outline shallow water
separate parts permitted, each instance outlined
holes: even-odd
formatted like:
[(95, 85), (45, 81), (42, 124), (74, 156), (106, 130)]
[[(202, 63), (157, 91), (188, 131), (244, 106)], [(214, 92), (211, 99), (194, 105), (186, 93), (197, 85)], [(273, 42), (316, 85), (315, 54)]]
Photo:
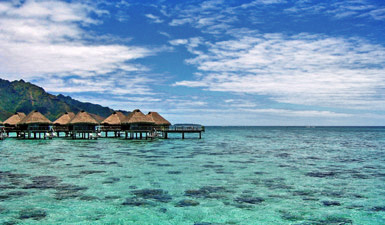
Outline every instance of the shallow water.
[(145, 141), (137, 141), (118, 139), (80, 140), (59, 139), (49, 140), (20, 140), (9, 138), (0, 142), (0, 224), (190, 224), (385, 224), (385, 128), (325, 127), (320, 128), (282, 127), (208, 127), (202, 139), (176, 139)]

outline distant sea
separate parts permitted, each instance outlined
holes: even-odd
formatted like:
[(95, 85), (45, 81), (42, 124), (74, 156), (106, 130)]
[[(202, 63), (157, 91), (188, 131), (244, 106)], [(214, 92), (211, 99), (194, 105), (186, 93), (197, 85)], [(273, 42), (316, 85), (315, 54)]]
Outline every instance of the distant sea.
[(9, 138), (0, 142), (0, 224), (187, 224), (191, 225), (230, 224), (385, 224), (385, 127), (207, 127), (202, 139), (198, 139), (192, 134), (183, 140), (176, 135), (173, 139), (147, 141), (101, 138), (97, 140), (73, 140), (64, 138), (49, 140), (20, 140)]

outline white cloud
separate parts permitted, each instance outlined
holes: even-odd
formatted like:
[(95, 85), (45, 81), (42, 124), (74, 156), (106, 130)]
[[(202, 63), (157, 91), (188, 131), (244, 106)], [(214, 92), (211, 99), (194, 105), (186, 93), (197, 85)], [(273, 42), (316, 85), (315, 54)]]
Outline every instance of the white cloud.
[(253, 101), (242, 99), (226, 99), (224, 101), (227, 107), (236, 108), (253, 108), (257, 107), (257, 105), (255, 101)]
[[(91, 44), (88, 40), (95, 35), (87, 32), (87, 26), (92, 26), (99, 23), (97, 19), (91, 18), (90, 14), (101, 16), (108, 13), (93, 6), (80, 3), (70, 3), (62, 1), (46, 0), (39, 1), (35, 0), (28, 0), (20, 5), (14, 5), (8, 2), (0, 2), (0, 72), (5, 79), (18, 79), (37, 80), (42, 85), (50, 90), (50, 87), (56, 87), (55, 92), (59, 90), (64, 92), (79, 91), (88, 91), (103, 92), (112, 88), (113, 83), (119, 84), (118, 79), (122, 83), (127, 83), (130, 88), (115, 88), (116, 93), (126, 93), (132, 90), (141, 93), (149, 93), (148, 81), (138, 81), (137, 72), (149, 70), (144, 66), (133, 62), (134, 60), (154, 54), (159, 50), (136, 46), (130, 46), (115, 44)], [(99, 85), (90, 81), (106, 82), (111, 85)], [(112, 78), (102, 80), (98, 77), (111, 76), (113, 72)], [(137, 86), (129, 85), (134, 79)], [(67, 80), (68, 76), (78, 77)], [(59, 83), (55, 84), (49, 82), (55, 80)], [(46, 85), (43, 81), (47, 81), (51, 86)]]
[(175, 46), (180, 45), (184, 45), (188, 43), (188, 40), (186, 39), (175, 39), (168, 42), (170, 43), (170, 44)]
[(261, 5), (266, 5), (277, 4), (281, 4), (286, 3), (286, 0), (257, 0), (253, 1), (249, 3), (242, 4), (240, 7), (243, 8), (256, 7), (254, 6)]
[(203, 38), (201, 37), (190, 37), (192, 38), (184, 39), (176, 39), (169, 41), (170, 44), (176, 46), (180, 45), (184, 45), (187, 49), (190, 52), (194, 54), (200, 54), (200, 51), (196, 50), (197, 47), (203, 44)]
[(171, 35), (169, 33), (162, 31), (161, 31), (158, 33), (166, 37), (171, 38)]
[(193, 99), (183, 99), (178, 97), (174, 97), (174, 98), (165, 99), (163, 102), (171, 108), (176, 109), (197, 108), (195, 107), (198, 107), (199, 108), (207, 105), (207, 102), (201, 100)]
[(139, 47), (130, 47), (115, 45), (85, 45), (78, 43), (62, 43), (58, 44), (52, 43), (34, 43), (0, 42), (0, 49), (3, 50), (0, 58), (1, 72), (7, 74), (26, 77), (32, 77), (50, 74), (63, 75), (93, 76), (99, 74), (105, 74), (113, 72), (117, 70), (123, 70), (127, 72), (143, 70), (143, 66), (125, 63), (126, 61), (147, 56), (151, 54), (149, 50)]
[(326, 111), (308, 110), (297, 110), (277, 109), (273, 109), (270, 108), (266, 109), (243, 109), (243, 112), (254, 113), (260, 113), (275, 114), (280, 116), (293, 117), (331, 117), (335, 118), (342, 117), (351, 117), (354, 115), (350, 114), (342, 113), (338, 113), (330, 111)]
[(150, 20), (154, 23), (163, 23), (163, 19), (162, 21), (159, 17), (152, 14), (145, 14), (146, 17), (150, 19), (152, 19)]
[(149, 84), (155, 81), (140, 75), (132, 76), (126, 76), (123, 74), (117, 74), (113, 76), (106, 76), (88, 77), (84, 78), (80, 77), (73, 78), (51, 77), (41, 78), (35, 81), (36, 84), (45, 87), (45, 91), (56, 93), (77, 93), (86, 92), (107, 93), (114, 94), (115, 96), (131, 94), (138, 95), (152, 95), (156, 94), (149, 88)]
[(231, 28), (230, 24), (238, 20), (237, 16), (233, 13), (233, 7), (228, 6), (226, 2), (222, 0), (211, 0), (207, 1), (204, 1), (197, 5), (182, 5), (178, 6), (173, 9), (170, 9), (170, 13), (173, 17), (172, 21), (168, 24), (171, 26), (180, 26), (185, 24), (189, 24), (196, 28), (200, 29), (203, 32), (213, 34), (218, 34), (222, 33)]
[(232, 40), (208, 44), (208, 52), (199, 52), (195, 58), (186, 61), (195, 66), (201, 71), (196, 80), (175, 82), (175, 86), (203, 87), (209, 90), (262, 95), (266, 95), (277, 102), (321, 106), (381, 109), (385, 109), (385, 95), (384, 91), (385, 85), (385, 50), (383, 46), (370, 44), (361, 39), (347, 39), (305, 34), (290, 37), (280, 34), (266, 34), (262, 35), (245, 36)]
[[(351, 119), (361, 115), (331, 112), (332, 111), (302, 110), (293, 110), (269, 108), (249, 109), (242, 108), (212, 109), (186, 108), (176, 108), (164, 113), (164, 116), (176, 123), (184, 122), (201, 123), (205, 125), (216, 125), (220, 124), (229, 125), (244, 125), (248, 126), (257, 125), (276, 125), (280, 126), (305, 125), (347, 125)], [(378, 118), (384, 118), (382, 115)]]
[(362, 14), (362, 16), (369, 16), (376, 20), (385, 20), (385, 6), (384, 8), (374, 9), (369, 12), (365, 14)]
[(284, 10), (289, 13), (294, 13), (293, 15), (299, 16), (303, 16), (304, 13), (312, 13), (317, 14), (322, 13), (331, 15), (338, 19), (341, 19), (349, 17), (367, 17), (376, 20), (385, 20), (385, 8), (381, 4), (377, 4), (373, 1), (361, 0), (348, 0), (344, 1), (337, 1), (332, 3), (322, 2), (317, 3), (309, 1), (298, 1), (291, 7)]
[(162, 110), (154, 108), (154, 105), (158, 105), (161, 100), (161, 99), (157, 98), (147, 97), (137, 97), (125, 96), (127, 97), (112, 96), (107, 98), (103, 98), (97, 97), (90, 95), (77, 95), (75, 92), (74, 94), (70, 95), (80, 101), (86, 102), (90, 102), (110, 107), (114, 109), (119, 110), (117, 109), (131, 111), (135, 109), (139, 108), (142, 112), (155, 111), (161, 112)]

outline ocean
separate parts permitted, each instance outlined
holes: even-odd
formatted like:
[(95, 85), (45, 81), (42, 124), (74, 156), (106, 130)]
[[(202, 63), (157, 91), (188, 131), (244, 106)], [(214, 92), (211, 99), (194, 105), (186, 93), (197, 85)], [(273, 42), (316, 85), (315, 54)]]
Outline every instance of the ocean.
[(0, 142), (0, 224), (184, 224), (188, 225), (233, 224), (385, 224), (385, 127), (207, 127), (202, 139), (197, 139), (195, 134), (187, 135), (183, 141), (177, 134), (170, 139), (146, 140), (128, 140), (112, 138), (101, 138), (97, 140), (75, 140), (60, 138), (49, 140), (21, 140), (10, 138)]

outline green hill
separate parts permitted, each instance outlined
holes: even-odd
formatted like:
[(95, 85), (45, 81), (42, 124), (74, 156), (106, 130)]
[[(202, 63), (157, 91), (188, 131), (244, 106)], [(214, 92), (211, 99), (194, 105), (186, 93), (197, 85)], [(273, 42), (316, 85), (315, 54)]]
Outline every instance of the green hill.
[(63, 113), (69, 111), (76, 113), (81, 110), (83, 110), (103, 117), (107, 117), (114, 111), (113, 109), (96, 104), (80, 102), (68, 96), (60, 95), (53, 95), (46, 92), (43, 88), (22, 80), (9, 82), (11, 81), (0, 79), (0, 120), (4, 121), (6, 119), (15, 112), (23, 112), (27, 114), (33, 110), (37, 110), (46, 116), (51, 120), (55, 120), (57, 118)]

